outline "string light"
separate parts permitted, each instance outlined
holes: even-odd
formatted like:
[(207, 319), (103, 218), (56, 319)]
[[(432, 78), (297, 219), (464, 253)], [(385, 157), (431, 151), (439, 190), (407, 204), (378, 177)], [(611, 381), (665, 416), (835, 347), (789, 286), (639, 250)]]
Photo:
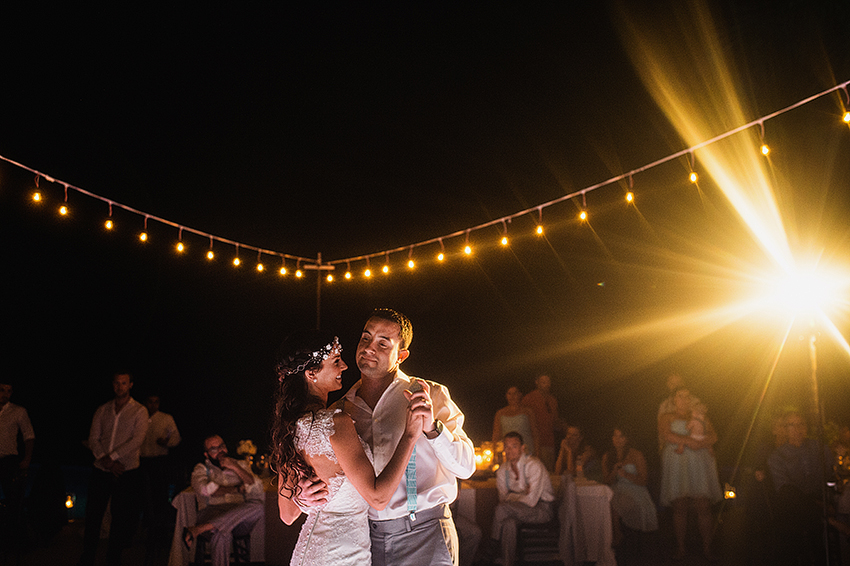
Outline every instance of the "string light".
[(215, 255), (213, 251), (213, 239), (211, 235), (210, 238), (210, 247), (206, 254), (207, 259), (211, 261), (212, 260), (214, 259)]
[(579, 214), (579, 219), (582, 221), (587, 221), (588, 217), (588, 214), (586, 210), (582, 210)]
[(141, 242), (145, 242), (148, 240), (147, 227), (148, 216), (146, 215), (144, 219), (144, 223), (143, 230), (139, 235), (139, 238)]
[(239, 267), (241, 263), (241, 261), (239, 257), (239, 246), (238, 243), (235, 247), (235, 256), (232, 262), (234, 266), (235, 267)]
[(407, 265), (409, 269), (414, 269), (415, 267), (415, 263), (412, 257), (413, 251), (413, 247), (412, 245), (409, 249), (408, 260)]
[[(537, 208), (539, 220), (534, 231), (541, 236), (545, 233), (542, 221), (542, 209), (576, 197), (581, 194), (584, 199), (586, 193), (602, 188), (627, 178), (629, 179), (630, 189), (625, 196), (627, 203), (634, 203), (634, 194), (631, 189), (632, 183), (632, 175), (639, 173), (684, 156), (689, 158), (689, 181), (697, 185), (699, 179), (695, 166), (694, 152), (757, 125), (761, 128), (762, 139), (761, 150), (765, 156), (770, 153), (770, 149), (764, 141), (764, 122), (820, 98), (837, 90), (844, 90), (846, 101), (841, 101), (843, 123), (850, 124), (850, 111), (844, 109), (850, 107), (850, 96), (847, 91), (850, 81), (846, 81), (767, 115), (681, 150), (638, 168), (530, 208), (495, 220), (444, 236), (413, 244), (408, 244), (409, 252), (408, 268), (415, 268), (415, 263), (412, 257), (412, 248), (439, 242), (441, 247), (437, 259), (442, 262), (446, 259), (443, 240), (466, 234), (467, 241), (463, 251), (469, 255), (472, 251), (468, 241), (468, 236), (471, 231), (482, 229), (498, 222), (506, 223), (517, 217), (531, 213)], [(39, 182), (41, 176), (53, 183), (59, 183), (64, 187), (65, 201), (58, 212), (64, 216), (69, 215), (68, 190), (70, 188), (80, 193), (110, 204), (110, 220), (103, 221), (107, 229), (114, 229), (115, 225), (111, 218), (111, 201), (103, 197), (61, 181), (56, 180), (40, 172), (0, 155), (0, 160), (5, 161), (35, 174), (36, 191), (31, 196), (34, 202), (42, 202), (46, 196), (40, 191)], [(145, 230), (139, 234), (139, 241), (146, 242), (148, 238), (147, 221), (148, 217), (181, 230), (185, 228), (196, 234), (213, 238), (211, 234), (185, 227), (160, 217), (153, 216), (119, 203), (113, 203), (129, 212), (145, 217)], [(403, 248), (374, 253), (369, 256), (362, 256), (331, 261), (328, 265), (338, 264), (355, 260), (377, 256), (382, 253), (387, 255)], [(237, 247), (237, 254), (233, 261), (234, 265), (239, 266), (238, 249), (240, 243), (218, 238)], [(510, 244), (506, 229), (499, 240), (504, 247)], [(581, 211), (582, 219), (586, 221), (588, 213), (586, 207)], [(263, 253), (285, 256), (274, 251), (262, 250)], [(211, 246), (207, 254), (208, 260), (214, 257)], [(245, 244), (244, 247), (260, 252), (259, 248)], [(309, 258), (287, 257), (305, 261), (313, 261)], [(281, 273), (285, 273), (285, 267), (281, 267)]]
[(288, 272), (286, 268), (285, 261), (285, 257), (281, 257), (282, 261), (281, 266), (279, 270), (279, 275), (283, 276), (287, 275)]
[(300, 260), (298, 260), (296, 264), (296, 269), (295, 274), (296, 278), (301, 278), (303, 275), (303, 273), (300, 268)]
[(346, 280), (350, 280), (352, 277), (351, 269), (350, 266), (350, 262), (347, 262), (347, 268), (344, 276)]
[(112, 219), (112, 204), (113, 203), (109, 202), (109, 218), (105, 221), (104, 225), (107, 230), (112, 230), (114, 226)]
[(329, 282), (329, 283), (334, 281), (334, 278), (332, 274), (328, 274), (326, 278), (327, 282)]
[(258, 253), (256, 269), (258, 272), (263, 272), (265, 268), (261, 260), (261, 252), (258, 251)]
[(586, 222), (588, 219), (588, 215), (586, 201), (586, 193), (583, 192), (581, 195), (582, 197), (582, 207), (579, 214), (579, 218), (582, 222)]
[(182, 226), (179, 230), (179, 233), (178, 242), (176, 246), (177, 251), (181, 253), (185, 251), (185, 247), (182, 241)]
[(385, 274), (388, 274), (390, 270), (388, 259), (388, 254), (385, 254), (385, 262), (382, 268), (382, 272)]
[(472, 249), (468, 242), (469, 238), (469, 230), (467, 230), (466, 235), (464, 250), (463, 250), (466, 255), (471, 255), (472, 253)]

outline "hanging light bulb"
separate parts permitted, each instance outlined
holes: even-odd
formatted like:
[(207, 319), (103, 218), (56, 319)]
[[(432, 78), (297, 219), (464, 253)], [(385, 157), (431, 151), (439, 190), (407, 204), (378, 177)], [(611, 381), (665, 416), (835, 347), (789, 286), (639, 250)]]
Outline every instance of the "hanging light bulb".
[(364, 276), (368, 278), (371, 277), (372, 274), (371, 269), (367, 268), (364, 272)]
[(503, 246), (507, 246), (509, 243), (507, 236), (503, 236), (500, 241), (501, 245)]
[(58, 210), (59, 214), (63, 216), (67, 215), (69, 211), (67, 206), (65, 205), (61, 205)]
[(388, 274), (390, 270), (388, 258), (388, 254), (385, 254), (385, 261), (383, 267), (382, 266), (382, 271), (384, 274)]
[(240, 266), (241, 262), (240, 258), (238, 256), (234, 258), (232, 264), (236, 267)]
[(287, 270), (285, 266), (282, 266), (279, 271), (279, 273), (282, 277), (283, 276), (287, 275)]
[(352, 278), (352, 274), (350, 271), (346, 271), (345, 275), (345, 279), (349, 280)]
[(139, 236), (140, 241), (145, 242), (148, 240), (148, 234), (144, 231), (140, 233)]
[(295, 275), (298, 279), (299, 278), (303, 277), (303, 272), (299, 269), (297, 269), (295, 273)]
[(468, 245), (467, 244), (464, 248), (464, 253), (467, 255), (471, 255), (472, 253), (472, 248)]
[(634, 201), (634, 196), (633, 192), (629, 191), (631, 192), (627, 192), (625, 198), (626, 202), (631, 203)]
[(438, 261), (442, 262), (445, 258), (445, 254), (443, 252), (439, 252), (437, 256)]
[(111, 219), (107, 219), (104, 224), (105, 228), (108, 230), (112, 230), (114, 226), (113, 222)]
[(760, 150), (762, 154), (762, 155), (766, 156), (770, 153), (770, 149), (768, 145), (763, 143), (761, 146)]
[(329, 283), (334, 281), (334, 278), (332, 274), (328, 274), (326, 278), (327, 282), (329, 282)]
[(41, 192), (35, 191), (32, 196), (32, 200), (35, 202), (41, 202), (43, 197), (42, 196)]
[(409, 260), (407, 263), (408, 268), (410, 269), (414, 269), (415, 267), (415, 263), (413, 259), (409, 259)]
[(692, 171), (691, 170), (689, 177), (690, 182), (694, 184), (698, 183), (698, 176), (696, 172)]
[(258, 263), (256, 266), (256, 270), (259, 272), (263, 272), (264, 270), (264, 266), (262, 263)]
[(579, 219), (582, 221), (587, 221), (588, 217), (588, 214), (586, 210), (582, 210), (579, 214)]
[(213, 260), (215, 256), (213, 250), (208, 250), (206, 254), (207, 259), (209, 260)]
[(346, 271), (345, 276), (344, 276), (346, 280), (350, 280), (352, 277), (351, 269), (350, 266), (350, 262), (348, 262)]
[(385, 264), (382, 268), (382, 272), (385, 274), (388, 274), (390, 270), (388, 265)]
[(178, 242), (176, 246), (176, 250), (181, 253), (185, 251), (185, 247), (183, 243), (184, 242)]

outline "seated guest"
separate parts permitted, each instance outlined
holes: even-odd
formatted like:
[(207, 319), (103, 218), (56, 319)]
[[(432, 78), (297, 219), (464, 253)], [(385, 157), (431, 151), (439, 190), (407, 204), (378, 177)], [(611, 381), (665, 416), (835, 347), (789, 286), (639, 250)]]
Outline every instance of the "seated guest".
[(604, 454), (601, 463), (604, 483), (610, 485), (614, 492), (612, 503), (613, 539), (616, 547), (623, 539), (622, 526), (635, 531), (649, 532), (658, 530), (657, 510), (647, 488), (647, 466), (643, 453), (629, 446), (628, 439), (622, 428), (615, 428), (612, 437), (612, 449)]
[(523, 395), (517, 386), (510, 386), (507, 390), (505, 395), (508, 405), (498, 410), (495, 415), (493, 424), (492, 439), (494, 444), (502, 440), (508, 432), (518, 432), (523, 438), (527, 444), (527, 453), (534, 456), (538, 456), (539, 452), (536, 429), (536, 421), (532, 408), (521, 405)]
[(189, 548), (197, 536), (208, 531), (212, 531), (211, 548), (212, 562), (214, 566), (228, 566), (233, 531), (238, 528), (247, 532), (264, 516), (264, 491), (261, 480), (252, 472), (247, 461), (230, 458), (227, 454), (227, 448), (222, 438), (216, 434), (204, 439), (205, 461), (196, 465), (192, 473), (191, 483), (199, 504), (199, 511), (196, 525), (184, 529), (184, 542)]
[(818, 441), (807, 437), (807, 423), (800, 413), (792, 411), (785, 414), (783, 421), (787, 434), (787, 443), (775, 449), (767, 460), (776, 495), (780, 548), (779, 557), (787, 563), (797, 564), (801, 558), (804, 563), (824, 563), (823, 545), (821, 541), (823, 530), (823, 467), (824, 449)]
[(499, 501), (494, 513), (491, 538), (501, 542), (501, 554), (504, 566), (511, 566), (515, 561), (518, 525), (522, 523), (547, 523), (554, 517), (555, 505), (555, 495), (548, 472), (542, 462), (537, 458), (526, 454), (523, 438), (519, 433), (511, 432), (505, 435), (504, 441), (505, 463), (497, 470), (496, 478)]
[(555, 475), (568, 473), (573, 477), (581, 477), (601, 481), (602, 477), (601, 468), (595, 449), (584, 442), (584, 438), (580, 427), (574, 424), (567, 425), (565, 438), (562, 440), (557, 460), (555, 466)]

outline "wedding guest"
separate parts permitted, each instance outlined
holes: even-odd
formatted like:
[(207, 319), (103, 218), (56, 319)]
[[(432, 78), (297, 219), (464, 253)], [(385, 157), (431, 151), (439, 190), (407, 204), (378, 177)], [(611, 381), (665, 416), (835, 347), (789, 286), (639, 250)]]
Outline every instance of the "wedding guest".
[[(10, 401), (13, 391), (13, 386), (8, 378), (0, 378), (0, 485), (14, 530), (20, 530), (26, 477), (32, 460), (35, 434), (27, 412), (25, 408)], [(19, 433), (23, 441), (23, 455), (19, 454), (18, 439)], [(19, 539), (21, 534), (15, 533), (14, 539)]]
[(562, 441), (554, 470), (556, 475), (567, 473), (574, 477), (590, 479), (601, 482), (602, 476), (601, 469), (596, 450), (585, 442), (581, 428), (575, 424), (569, 424), (566, 429), (565, 437)]
[(503, 443), (506, 461), (496, 472), (496, 480), (499, 502), (494, 512), (491, 535), (492, 540), (500, 542), (502, 565), (513, 566), (516, 557), (517, 530), (520, 523), (547, 523), (554, 517), (555, 507), (555, 496), (548, 471), (539, 459), (526, 454), (522, 436), (516, 432), (510, 432), (505, 435)]
[(149, 525), (155, 524), (164, 517), (163, 508), (169, 505), (168, 498), (169, 476), (169, 449), (177, 446), (182, 441), (173, 416), (160, 411), (160, 397), (156, 395), (148, 395), (145, 401), (145, 406), (148, 412), (148, 428), (146, 436), (140, 450), (140, 468), (144, 475), (146, 500), (145, 511)]
[(81, 565), (90, 566), (94, 564), (97, 546), (100, 539), (101, 525), (108, 503), (112, 516), (107, 553), (107, 565), (112, 566), (120, 564), (122, 552), (131, 542), (141, 511), (142, 477), (139, 469), (140, 449), (148, 428), (148, 413), (144, 406), (131, 397), (130, 393), (133, 386), (133, 377), (128, 373), (117, 373), (112, 380), (114, 399), (100, 406), (94, 414), (87, 444), (95, 459), (89, 484), (86, 511)]
[(647, 487), (647, 465), (643, 453), (629, 445), (629, 440), (622, 428), (615, 428), (612, 437), (612, 448), (603, 455), (602, 464), (603, 481), (612, 487), (614, 494), (612, 501), (613, 540), (616, 547), (623, 541), (622, 527), (641, 532), (652, 532), (658, 529), (657, 511)]
[(778, 557), (782, 563), (793, 564), (809, 561), (815, 564), (824, 563), (825, 557), (821, 536), (823, 532), (823, 486), (826, 479), (824, 475), (824, 459), (829, 457), (828, 451), (816, 439), (806, 437), (808, 432), (806, 421), (801, 413), (792, 410), (784, 416), (783, 421), (788, 437), (788, 442), (774, 450), (767, 461), (776, 492), (780, 547)]
[[(675, 412), (675, 404), (673, 398), (674, 393), (679, 389), (685, 387), (684, 379), (678, 373), (671, 373), (666, 380), (666, 387), (668, 394), (658, 407), (657, 418), (660, 423), (661, 416), (666, 414)], [(691, 395), (691, 401), (695, 415), (705, 415), (707, 410), (704, 404), (695, 396)], [(662, 451), (666, 443), (663, 437), (659, 433), (659, 453)]]
[(253, 527), (264, 515), (264, 489), (261, 481), (251, 470), (247, 460), (229, 458), (227, 447), (221, 436), (213, 434), (203, 441), (205, 461), (196, 464), (191, 475), (191, 484), (198, 503), (198, 512), (196, 524), (185, 528), (183, 534), (185, 545), (190, 548), (198, 536), (207, 532), (212, 532), (210, 545), (212, 566), (228, 566), (234, 532), (249, 533)]
[(536, 419), (532, 410), (528, 407), (521, 404), (523, 396), (518, 387), (512, 385), (507, 390), (505, 395), (508, 405), (498, 410), (494, 417), (492, 436), (492, 440), (494, 444), (502, 440), (508, 432), (517, 432), (526, 440), (527, 452), (531, 455), (537, 455), (539, 451), (536, 429)]
[(710, 505), (722, 498), (715, 459), (712, 448), (718, 438), (708, 418), (704, 420), (705, 429), (702, 441), (692, 438), (687, 424), (692, 418), (692, 404), (689, 391), (685, 388), (678, 388), (673, 395), (674, 411), (663, 414), (659, 420), (659, 436), (666, 440), (662, 455), (662, 469), (660, 495), (660, 505), (673, 507), (674, 532), (677, 546), (674, 558), (681, 561), (686, 555), (686, 538), (689, 507), (695, 507), (698, 525), (702, 540), (703, 554), (708, 560), (714, 560), (712, 549), (713, 520)]
[(544, 464), (548, 470), (552, 470), (555, 462), (555, 432), (561, 428), (561, 423), (558, 413), (558, 401), (551, 392), (551, 377), (544, 374), (536, 378), (535, 383), (536, 388), (522, 398), (522, 405), (530, 408), (534, 416), (538, 452), (538, 456)]

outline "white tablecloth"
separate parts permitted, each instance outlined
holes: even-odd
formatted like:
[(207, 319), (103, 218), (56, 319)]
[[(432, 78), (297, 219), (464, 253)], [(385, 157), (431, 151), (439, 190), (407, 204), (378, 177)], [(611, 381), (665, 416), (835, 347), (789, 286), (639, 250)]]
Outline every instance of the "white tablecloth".
[[(588, 480), (575, 481), (553, 475), (552, 481), (560, 496), (558, 509), (561, 532), (559, 543), (561, 558), (566, 566), (571, 566), (588, 561), (596, 562), (598, 566), (616, 566), (616, 559), (612, 546), (612, 530), (610, 502), (614, 492), (606, 485)], [(483, 481), (462, 481), (457, 503), (457, 513), (479, 524), (485, 538), (490, 534), (490, 524), (485, 521), (492, 516), (497, 501), (495, 479)]]

